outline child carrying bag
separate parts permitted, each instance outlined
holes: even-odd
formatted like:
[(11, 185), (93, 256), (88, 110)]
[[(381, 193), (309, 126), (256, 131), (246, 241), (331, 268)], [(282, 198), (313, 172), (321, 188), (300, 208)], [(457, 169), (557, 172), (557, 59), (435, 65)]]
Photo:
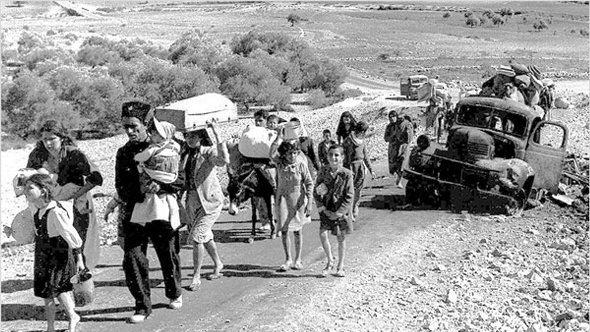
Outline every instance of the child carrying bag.
[(93, 302), (94, 284), (91, 274), (88, 269), (84, 269), (72, 277), (71, 281), (73, 285), (73, 292), (75, 304), (76, 307), (82, 307), (87, 305)]

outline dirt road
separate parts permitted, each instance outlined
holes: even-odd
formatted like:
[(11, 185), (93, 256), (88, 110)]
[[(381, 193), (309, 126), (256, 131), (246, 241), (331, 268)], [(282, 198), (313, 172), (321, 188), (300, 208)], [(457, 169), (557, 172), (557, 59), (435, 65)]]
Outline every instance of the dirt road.
[[(167, 300), (164, 295), (162, 276), (153, 249), (149, 250), (153, 291), (154, 312), (148, 320), (140, 325), (125, 324), (125, 319), (133, 313), (133, 302), (125, 284), (124, 274), (121, 269), (122, 251), (116, 246), (104, 248), (101, 262), (95, 275), (96, 295), (94, 303), (78, 310), (83, 317), (83, 331), (105, 331), (118, 329), (128, 331), (167, 331), (226, 330), (233, 331), (242, 329), (255, 330), (264, 330), (265, 324), (280, 321), (285, 313), (282, 309), (289, 297), (289, 291), (295, 284), (323, 283), (327, 286), (342, 279), (331, 277), (323, 279), (319, 277), (324, 264), (324, 257), (317, 233), (319, 225), (316, 214), (313, 223), (304, 228), (304, 271), (275, 272), (283, 260), (280, 240), (271, 240), (260, 237), (252, 244), (247, 244), (249, 211), (245, 210), (233, 218), (225, 212), (214, 228), (221, 256), (225, 264), (224, 278), (213, 281), (204, 280), (201, 289), (196, 292), (184, 292), (184, 307), (176, 312), (166, 308)], [(369, 183), (361, 205), (361, 219), (355, 224), (356, 230), (348, 241), (348, 265), (351, 269), (362, 266), (362, 262), (385, 242), (403, 236), (417, 228), (426, 227), (439, 216), (447, 213), (439, 211), (403, 212), (392, 212), (391, 208), (403, 197), (400, 189), (394, 189), (391, 178), (380, 178)], [(19, 280), (3, 280), (2, 285), (2, 331), (28, 331), (45, 328), (42, 300), (33, 297), (31, 279)], [(183, 271), (183, 285), (189, 285), (192, 274), (191, 248), (183, 245), (181, 252)], [(376, 164), (378, 174), (385, 174), (384, 163)], [(208, 274), (212, 267), (208, 260), (203, 271)], [(63, 316), (57, 327), (66, 328)], [(24, 264), (33, 264), (27, 260)]]

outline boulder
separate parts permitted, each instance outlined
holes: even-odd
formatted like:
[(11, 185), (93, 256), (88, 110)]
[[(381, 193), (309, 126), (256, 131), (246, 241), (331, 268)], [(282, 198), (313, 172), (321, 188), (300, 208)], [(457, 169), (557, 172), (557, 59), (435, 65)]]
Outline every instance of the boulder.
[(554, 102), (554, 104), (556, 108), (565, 109), (569, 108), (570, 104), (570, 103), (566, 98), (562, 97), (557, 97)]

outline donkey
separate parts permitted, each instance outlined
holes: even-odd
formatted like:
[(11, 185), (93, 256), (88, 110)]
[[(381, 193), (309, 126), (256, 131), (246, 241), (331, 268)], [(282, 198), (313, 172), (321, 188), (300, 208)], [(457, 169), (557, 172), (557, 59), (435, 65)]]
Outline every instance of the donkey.
[(247, 241), (252, 243), (256, 234), (256, 224), (258, 220), (258, 216), (254, 198), (257, 197), (263, 200), (268, 212), (268, 216), (271, 228), (270, 239), (276, 238), (276, 233), (272, 205), (272, 198), (275, 194), (276, 188), (275, 180), (270, 171), (273, 167), (269, 159), (261, 158), (257, 159), (244, 157), (238, 150), (238, 144), (234, 141), (227, 144), (230, 157), (230, 162), (227, 169), (229, 179), (227, 190), (230, 202), (228, 210), (228, 214), (235, 215), (239, 206), (249, 199), (252, 207), (252, 223), (251, 236)]

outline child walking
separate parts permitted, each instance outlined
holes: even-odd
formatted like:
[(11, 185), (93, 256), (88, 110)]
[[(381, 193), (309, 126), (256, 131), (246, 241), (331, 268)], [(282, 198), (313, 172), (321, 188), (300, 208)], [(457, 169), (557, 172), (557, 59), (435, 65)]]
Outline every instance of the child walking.
[[(154, 118), (152, 124), (148, 129), (150, 137), (150, 146), (143, 151), (135, 155), (134, 159), (139, 163), (140, 180), (142, 189), (147, 189), (149, 185), (153, 180), (160, 184), (171, 184), (175, 182), (178, 177), (180, 158), (180, 146), (172, 139), (176, 130), (175, 125), (163, 121), (161, 122)], [(143, 201), (135, 204), (130, 222), (142, 224), (155, 220), (164, 220), (169, 221), (173, 230), (179, 229), (180, 225), (179, 206), (175, 195), (165, 193), (161, 194), (153, 193), (146, 193)]]
[(74, 310), (75, 305), (72, 292), (73, 286), (70, 280), (76, 273), (85, 269), (81, 251), (82, 241), (78, 233), (73, 226), (73, 217), (61, 204), (54, 200), (52, 190), (56, 184), (48, 174), (34, 174), (27, 179), (24, 192), (28, 202), (38, 210), (34, 215), (35, 231), (34, 288), (34, 295), (44, 299), (45, 311), (47, 322), (47, 331), (55, 331), (54, 327), (56, 308), (54, 298), (57, 298), (64, 307), (69, 319), (69, 331), (76, 331), (76, 327), (80, 320), (80, 316)]
[(324, 131), (323, 129), (323, 139), (318, 145), (318, 155), (321, 166), (325, 166), (329, 164), (328, 159), (328, 151), (330, 147), (337, 143), (332, 139), (332, 135), (330, 130), (329, 129), (325, 129)]
[(364, 138), (369, 126), (363, 121), (359, 121), (354, 127), (352, 134), (346, 138), (343, 144), (344, 154), (344, 166), (352, 171), (354, 178), (354, 199), (352, 209), (352, 214), (353, 222), (358, 215), (358, 207), (360, 198), (360, 194), (364, 186), (364, 183), (367, 171), (371, 174), (372, 178), (375, 178), (375, 174), (372, 169)]
[[(302, 252), (302, 234), (301, 230), (304, 225), (311, 222), (311, 216), (313, 192), (313, 181), (308, 167), (306, 158), (301, 154), (299, 140), (288, 140), (281, 143), (278, 148), (279, 157), (276, 161), (277, 165), (277, 190), (275, 199), (277, 214), (277, 226), (281, 233), (283, 248), (286, 256), (285, 263), (279, 267), (278, 271), (284, 272), (291, 268), (298, 270), (302, 269), (303, 265), (301, 260)], [(291, 241), (288, 232), (293, 231), (295, 246), (295, 259), (293, 264), (291, 253)], [(272, 150), (277, 146), (273, 144), (271, 151), (271, 158), (276, 153)]]
[(334, 266), (334, 259), (328, 237), (328, 231), (337, 236), (338, 244), (338, 262), (335, 276), (344, 277), (344, 262), (346, 245), (345, 240), (345, 235), (350, 234), (353, 230), (352, 217), (351, 219), (350, 212), (354, 197), (354, 192), (353, 175), (351, 171), (343, 167), (344, 149), (339, 145), (331, 145), (328, 151), (328, 165), (323, 166), (318, 175), (314, 195), (320, 218), (320, 228), (319, 233), (321, 243), (328, 260), (326, 267), (323, 269), (322, 274), (325, 277), (331, 272)]

